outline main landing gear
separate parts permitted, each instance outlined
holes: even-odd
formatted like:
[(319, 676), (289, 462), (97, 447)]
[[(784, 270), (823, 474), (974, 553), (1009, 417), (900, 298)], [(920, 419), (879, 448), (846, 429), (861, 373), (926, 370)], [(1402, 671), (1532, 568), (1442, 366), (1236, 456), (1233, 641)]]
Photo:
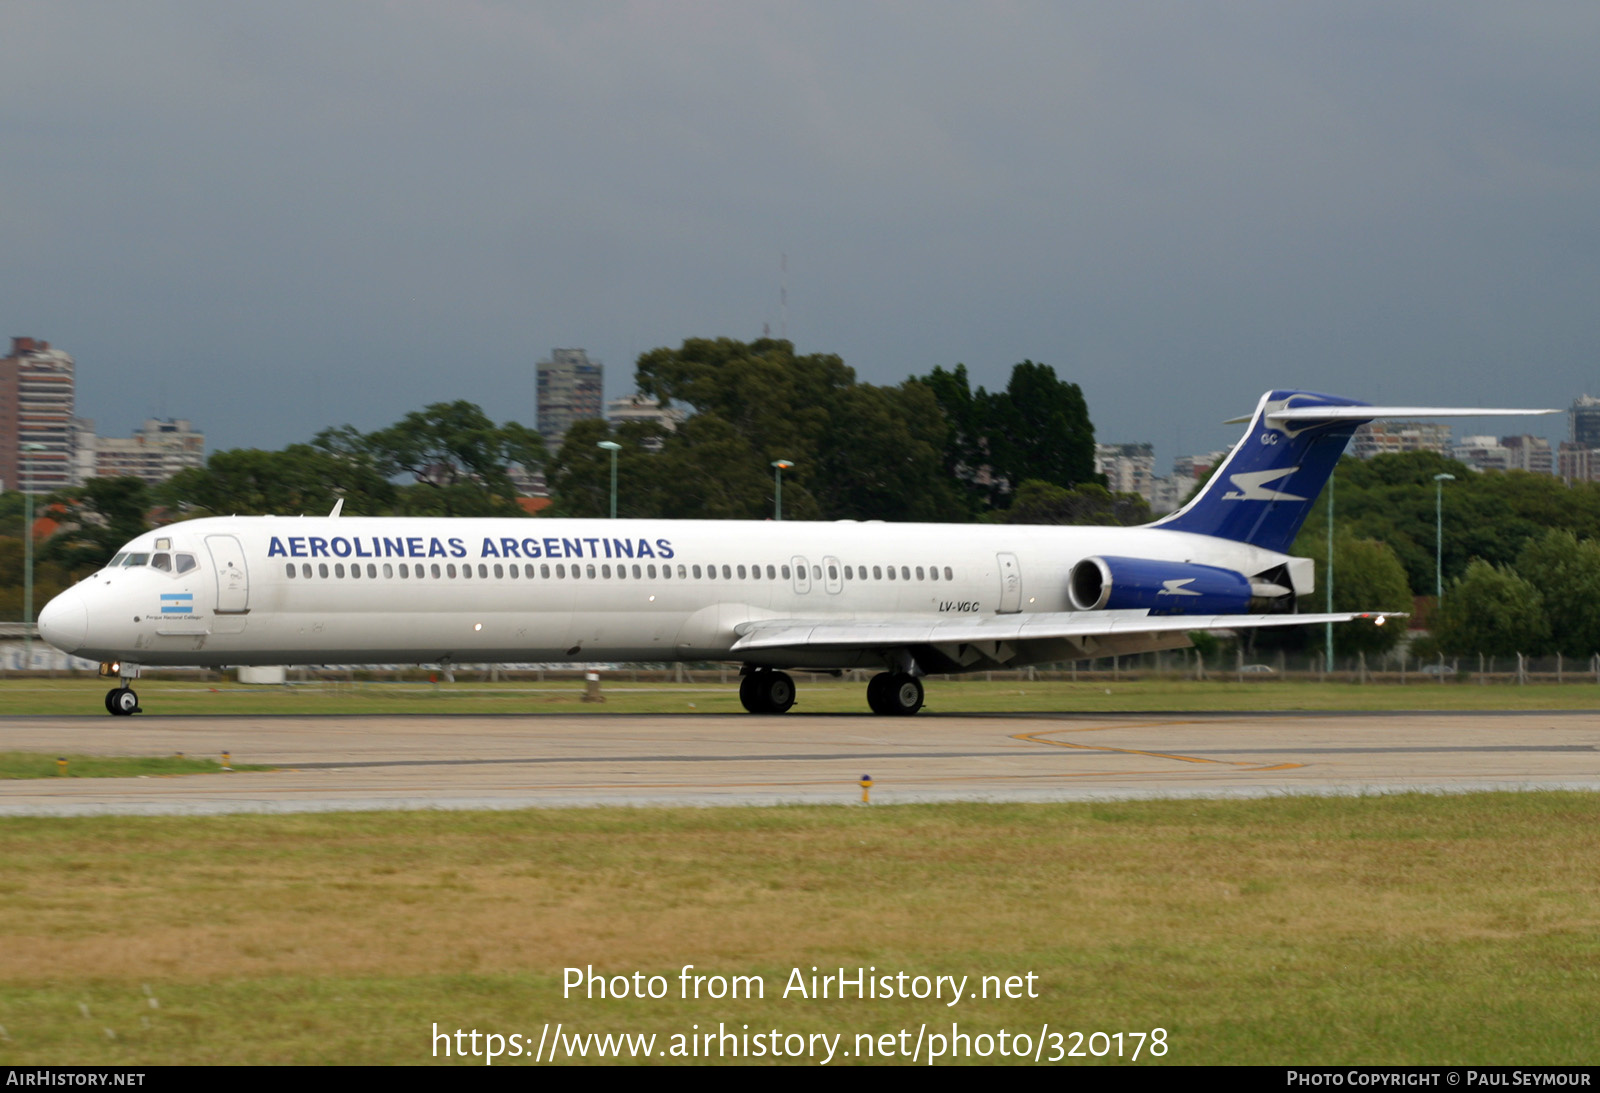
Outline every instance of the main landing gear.
[(869, 706), (875, 714), (886, 716), (908, 716), (916, 714), (924, 704), (924, 689), (920, 679), (906, 672), (885, 672), (873, 676), (868, 685), (867, 698)]
[(137, 694), (129, 686), (122, 686), (108, 691), (105, 697), (105, 706), (108, 712), (115, 716), (128, 716), (141, 711)]
[(747, 672), (740, 680), (740, 701), (748, 712), (758, 714), (780, 714), (788, 711), (795, 703), (795, 688), (792, 678), (783, 672), (766, 669), (755, 669)]
[[(787, 712), (795, 703), (795, 686), (791, 677), (783, 672), (765, 668), (746, 667), (740, 682), (740, 700), (746, 711), (755, 714), (779, 714)], [(911, 716), (920, 711), (924, 703), (924, 689), (920, 678), (908, 672), (883, 672), (872, 677), (867, 687), (867, 701), (873, 713), (884, 716)]]

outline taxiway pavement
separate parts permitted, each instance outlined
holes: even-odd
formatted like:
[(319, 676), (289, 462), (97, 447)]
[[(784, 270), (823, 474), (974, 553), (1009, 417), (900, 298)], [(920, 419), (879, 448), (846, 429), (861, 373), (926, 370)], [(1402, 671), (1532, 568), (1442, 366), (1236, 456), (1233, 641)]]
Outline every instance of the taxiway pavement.
[(1600, 712), (1497, 713), (1215, 713), (932, 715), (903, 719), (840, 715), (668, 715), (415, 716), (0, 717), (0, 748), (76, 754), (232, 756), (235, 763), (272, 765), (272, 772), (108, 779), (69, 778), (0, 782), (0, 815), (269, 813), (337, 810), (508, 808), (600, 805), (859, 804), (861, 777), (870, 774), (872, 804), (937, 801), (1052, 801), (1197, 796), (1207, 797), (1554, 788), (1600, 790)]

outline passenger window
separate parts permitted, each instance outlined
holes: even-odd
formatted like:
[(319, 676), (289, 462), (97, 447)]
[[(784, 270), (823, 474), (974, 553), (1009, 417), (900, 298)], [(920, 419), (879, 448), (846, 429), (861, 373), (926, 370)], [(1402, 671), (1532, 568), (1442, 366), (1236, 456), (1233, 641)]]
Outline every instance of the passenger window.
[(437, 563), (430, 563), (431, 575), (434, 579), (439, 579), (441, 576), (441, 566)]
[(733, 576), (730, 565), (724, 564), (722, 567), (722, 575), (724, 580), (732, 580)]
[[(650, 564), (646, 567), (649, 579), (656, 579), (657, 575), (657, 568), (654, 564)], [(663, 567), (664, 570), (669, 570), (671, 567)]]
[(487, 564), (481, 563), (478, 566), (478, 576), (483, 579), (487, 579), (489, 575), (488, 567)]
[(361, 567), (359, 563), (352, 563), (350, 567), (350, 577), (353, 579), (359, 579), (362, 575)]
[(564, 579), (566, 575), (564, 564), (558, 563), (555, 568), (555, 573), (557, 578)]
[(383, 563), (383, 575), (385, 579), (391, 579), (394, 575), (394, 569), (392, 563)]
[[(886, 567), (887, 579), (891, 581), (896, 579), (895, 567), (891, 566)], [(877, 567), (874, 567), (875, 573)]]
[(905, 566), (901, 566), (901, 575), (903, 580), (910, 580), (911, 578), (909, 567)]
[(831, 581), (837, 581), (839, 577), (839, 573), (836, 565), (830, 564), (828, 567), (828, 579)]
[(163, 553), (157, 553), (152, 556), (151, 563), (152, 568), (165, 572), (171, 572), (171, 560), (170, 555)]
[[(541, 577), (548, 579), (552, 573), (549, 565), (547, 563), (541, 564), (540, 571)], [(557, 568), (557, 575), (560, 576), (560, 572), (561, 567), (558, 564)]]
[(678, 579), (687, 579), (686, 576), (687, 570), (685, 565), (679, 564), (677, 568), (677, 575)]
[(601, 567), (601, 571), (602, 577), (609, 579), (611, 576), (611, 568), (609, 564), (603, 564)]
[(773, 565), (770, 564), (766, 566), (766, 575), (768, 580), (773, 580), (777, 579), (776, 569)]
[(320, 578), (326, 579), (329, 575), (327, 563), (318, 563), (318, 574)]
[(813, 580), (822, 580), (822, 567), (818, 564), (813, 564), (812, 567)]
[(296, 576), (296, 571), (294, 563), (288, 563), (286, 566), (286, 576), (292, 579)]
[(844, 577), (847, 581), (852, 579), (852, 567), (849, 565), (844, 565)]
[(345, 571), (343, 563), (336, 563), (334, 567), (334, 573), (336, 578), (343, 578), (345, 575)]
[[(595, 578), (595, 565), (591, 563), (586, 565), (586, 574), (588, 578), (593, 579)], [(576, 572), (576, 566), (573, 571)]]
[(448, 563), (446, 568), (447, 576), (454, 579), (457, 575), (457, 567), (452, 563)]
[(946, 566), (944, 569), (944, 577), (946, 581), (953, 580), (953, 573), (951, 567)]
[(310, 579), (312, 575), (312, 569), (310, 563), (302, 563), (302, 577), (306, 579)]
[(694, 579), (701, 579), (702, 575), (701, 565), (695, 564), (692, 570)]
[(780, 568), (782, 579), (787, 582), (791, 579), (792, 573), (791, 569), (789, 565), (782, 565)]
[[(642, 575), (641, 567), (637, 564), (632, 564), (632, 575), (634, 579), (640, 579)], [(654, 575), (654, 567), (653, 564), (650, 568), (652, 578)]]
[(938, 566), (930, 566), (928, 572), (930, 580), (937, 581), (939, 578)]
[(741, 564), (737, 566), (737, 575), (740, 580), (746, 579), (747, 575), (746, 565)]
[[(498, 563), (493, 566), (494, 572), (495, 579), (501, 579), (504, 575), (504, 571), (502, 565)], [(516, 567), (512, 565), (511, 569), (512, 575), (515, 576), (516, 572)]]
[[(524, 569), (524, 575), (526, 579), (532, 580), (535, 576), (535, 566), (531, 563), (526, 563)], [(545, 567), (545, 572), (548, 576), (548, 567)]]
[(916, 579), (920, 581), (925, 580), (925, 572), (923, 567), (919, 566), (915, 569)]
[(626, 565), (619, 563), (616, 568), (616, 574), (619, 579), (626, 579), (628, 575)]

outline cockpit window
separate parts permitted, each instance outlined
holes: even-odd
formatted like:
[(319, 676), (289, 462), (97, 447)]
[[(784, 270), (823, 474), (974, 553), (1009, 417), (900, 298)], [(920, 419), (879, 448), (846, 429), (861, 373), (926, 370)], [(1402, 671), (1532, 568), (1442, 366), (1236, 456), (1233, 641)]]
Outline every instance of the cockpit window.
[(166, 572), (170, 572), (172, 568), (172, 563), (171, 556), (166, 553), (157, 553), (152, 555), (150, 564), (152, 568)]
[(107, 568), (114, 568), (120, 566), (126, 556), (126, 552), (118, 552), (107, 564)]
[(149, 556), (147, 553), (129, 553), (122, 564), (126, 567), (133, 567), (148, 565)]
[(197, 567), (197, 563), (194, 555), (183, 553), (175, 554), (176, 565), (175, 570), (176, 574), (181, 574), (191, 571)]

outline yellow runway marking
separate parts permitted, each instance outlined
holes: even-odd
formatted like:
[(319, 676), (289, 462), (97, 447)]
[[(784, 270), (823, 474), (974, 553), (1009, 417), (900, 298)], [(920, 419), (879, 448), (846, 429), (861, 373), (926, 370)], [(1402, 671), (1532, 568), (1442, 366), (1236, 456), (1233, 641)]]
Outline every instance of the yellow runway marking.
[(1029, 733), (1013, 734), (1013, 739), (1052, 746), (1083, 750), (1145, 756), (1195, 764), (1225, 765), (1258, 771), (1277, 771), (1301, 768), (1305, 765), (1291, 762), (1262, 767), (1254, 765), (1254, 761), (1230, 761), (1166, 752), (1088, 744), (1048, 738), (1053, 733), (1099, 731), (1115, 728), (1154, 728), (1198, 724), (1198, 721), (1167, 721), (1143, 723), (1128, 723), (1072, 729), (1052, 729)]

